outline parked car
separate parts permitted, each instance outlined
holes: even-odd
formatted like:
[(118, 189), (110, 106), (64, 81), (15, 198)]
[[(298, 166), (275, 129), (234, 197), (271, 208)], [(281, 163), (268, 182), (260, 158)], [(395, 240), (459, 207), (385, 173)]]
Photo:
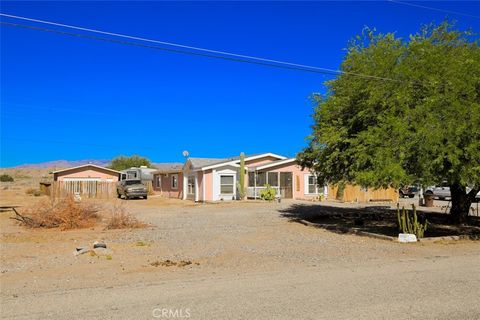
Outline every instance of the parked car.
[(445, 183), (440, 184), (442, 185), (435, 186), (431, 186), (426, 188), (425, 194), (430, 194), (439, 199), (440, 200), (444, 200), (447, 198), (451, 198), (451, 196), (450, 187)]
[(419, 191), (417, 186), (405, 186), (399, 189), (399, 194), (400, 198), (404, 198), (406, 197), (413, 198), (418, 192)]
[(118, 182), (117, 187), (117, 195), (119, 199), (123, 195), (125, 199), (129, 200), (127, 199), (138, 197), (142, 197), (147, 200), (148, 195), (148, 191), (146, 186), (143, 184), (141, 180), (135, 180), (137, 179), (133, 180), (123, 180)]
[[(431, 186), (426, 189), (425, 193), (427, 194), (431, 194), (436, 198), (440, 200), (444, 200), (447, 198), (451, 198), (451, 194), (450, 187), (445, 183), (443, 183), (439, 186)], [(475, 201), (480, 201), (480, 192), (478, 192), (475, 197)], [(467, 187), (466, 190), (467, 193), (470, 192), (471, 188)]]

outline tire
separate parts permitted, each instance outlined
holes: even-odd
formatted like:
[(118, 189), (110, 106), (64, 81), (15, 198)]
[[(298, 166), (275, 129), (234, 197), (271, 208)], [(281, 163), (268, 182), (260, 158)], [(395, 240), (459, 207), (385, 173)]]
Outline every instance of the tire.
[(404, 198), (405, 197), (403, 192), (401, 190), (399, 193), (399, 197), (402, 198)]
[(410, 197), (408, 198), (414, 198), (415, 195), (413, 194), (408, 196)]
[(144, 199), (147, 200), (148, 198), (148, 196), (144, 196)]
[(117, 191), (117, 198), (121, 198), (121, 194)]
[(128, 195), (127, 197), (126, 193), (124, 196), (125, 200), (129, 200), (130, 199)]

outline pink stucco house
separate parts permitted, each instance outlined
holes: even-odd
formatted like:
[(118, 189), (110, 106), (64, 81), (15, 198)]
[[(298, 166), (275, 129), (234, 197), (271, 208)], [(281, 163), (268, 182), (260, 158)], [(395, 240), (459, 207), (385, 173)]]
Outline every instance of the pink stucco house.
[(183, 199), (183, 163), (161, 163), (156, 165), (157, 171), (153, 172), (153, 181), (152, 183), (154, 191), (162, 196), (169, 198), (174, 198)]
[[(167, 164), (159, 164), (162, 168), (154, 173), (154, 189), (164, 196), (203, 202), (208, 201), (231, 200), (238, 199), (239, 195), (237, 183), (239, 178), (240, 160), (238, 156), (230, 158), (188, 158), (183, 166)], [(246, 176), (245, 180), (246, 194), (248, 198), (258, 198), (267, 183), (277, 190), (277, 194), (286, 199), (309, 199), (316, 198), (327, 190), (317, 188), (315, 177), (307, 170), (303, 170), (296, 163), (295, 159), (272, 153), (264, 153), (245, 157)]]
[(79, 166), (63, 169), (52, 172), (54, 181), (53, 186), (53, 194), (78, 194), (82, 196), (93, 197), (114, 197), (116, 194), (116, 183), (120, 180), (121, 172), (107, 168), (91, 164), (87, 164)]
[(86, 164), (80, 166), (63, 169), (52, 172), (54, 181), (78, 181), (82, 182), (86, 181), (109, 182), (118, 182), (121, 172), (92, 164)]

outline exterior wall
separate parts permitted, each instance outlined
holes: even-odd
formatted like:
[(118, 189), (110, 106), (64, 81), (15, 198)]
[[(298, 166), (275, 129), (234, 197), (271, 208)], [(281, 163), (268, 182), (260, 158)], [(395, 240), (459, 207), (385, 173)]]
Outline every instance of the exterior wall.
[(203, 179), (205, 186), (204, 191), (205, 189), (205, 194), (202, 198), (203, 201), (213, 201), (213, 170), (208, 170), (203, 173), (204, 179)]
[(259, 158), (254, 160), (245, 161), (245, 165), (246, 167), (251, 166), (257, 166), (269, 163), (274, 161), (278, 161), (279, 159), (275, 157), (270, 156), (266, 156), (266, 157)]
[(54, 175), (54, 181), (63, 181), (67, 178), (74, 178), (81, 179), (83, 178), (88, 179), (92, 179), (96, 178), (102, 181), (108, 181), (117, 182), (119, 179), (119, 174), (112, 172), (108, 170), (104, 170), (100, 168), (92, 167), (81, 167), (83, 168), (78, 168), (56, 173)]
[[(156, 192), (160, 193), (160, 195), (169, 198), (182, 198), (183, 192), (183, 175), (181, 171), (177, 173), (157, 173), (153, 175), (153, 187)], [(175, 189), (172, 188), (172, 175), (178, 175), (177, 184), (178, 187)], [(161, 176), (161, 186), (158, 185), (158, 176)]]

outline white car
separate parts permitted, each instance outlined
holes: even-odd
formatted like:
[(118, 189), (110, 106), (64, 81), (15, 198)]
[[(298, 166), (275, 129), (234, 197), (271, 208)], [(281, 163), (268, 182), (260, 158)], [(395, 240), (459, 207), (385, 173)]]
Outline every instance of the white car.
[[(439, 199), (440, 200), (444, 200), (447, 198), (451, 198), (451, 193), (450, 188), (446, 183), (442, 183), (442, 185), (438, 186), (431, 186), (426, 188), (425, 194), (433, 194), (434, 197)], [(478, 192), (476, 196), (476, 201), (480, 200), (480, 192)], [(470, 192), (471, 188), (467, 187), (466, 190), (467, 193)]]

